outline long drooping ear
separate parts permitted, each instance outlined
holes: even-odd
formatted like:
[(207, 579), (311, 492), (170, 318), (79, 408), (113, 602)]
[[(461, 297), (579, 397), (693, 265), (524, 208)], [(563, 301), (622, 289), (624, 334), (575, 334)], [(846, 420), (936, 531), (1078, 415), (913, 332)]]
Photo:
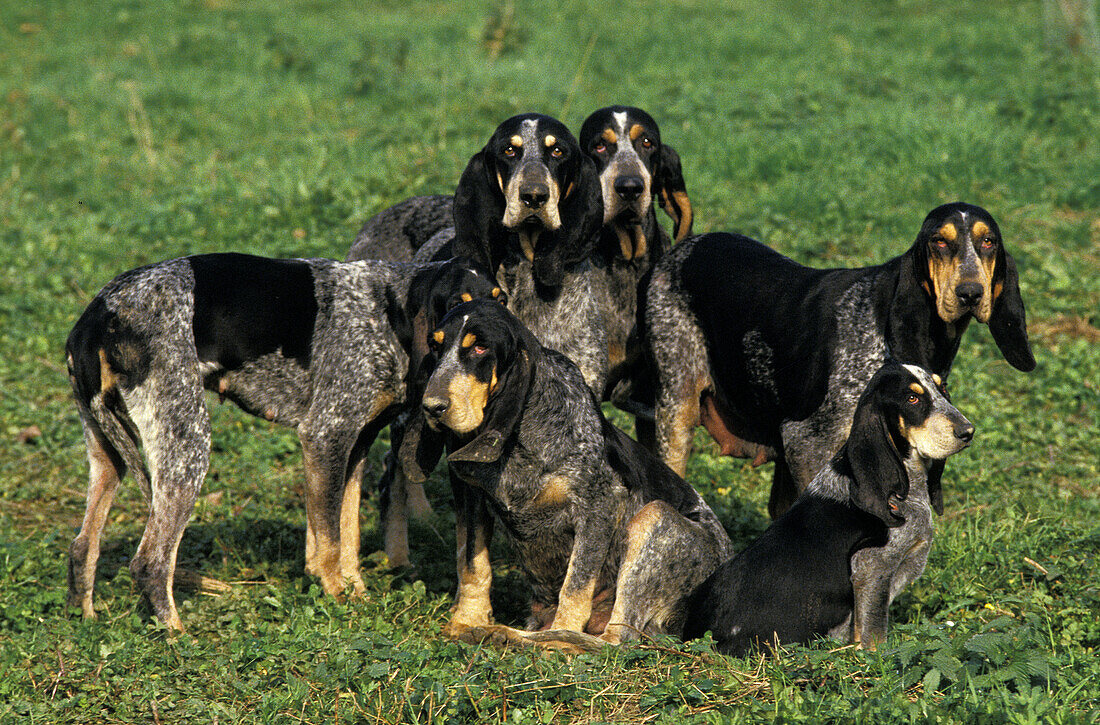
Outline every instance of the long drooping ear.
[(502, 260), (507, 243), (507, 233), (502, 224), (505, 208), (505, 201), (500, 182), (495, 173), (489, 149), (486, 147), (471, 158), (461, 177), (454, 196), (455, 238), (453, 244), (454, 255), (468, 257), (490, 270), (496, 270)]
[(942, 515), (944, 509), (942, 491), (942, 477), (945, 466), (945, 460), (933, 460), (927, 471), (927, 485), (930, 503), (933, 509), (938, 515)]
[(1029, 372), (1035, 369), (1036, 365), (1027, 337), (1025, 308), (1019, 289), (1018, 275), (1015, 262), (1012, 256), (1004, 251), (1003, 246), (999, 249), (1004, 258), (996, 261), (996, 268), (1003, 271), (1003, 278), (994, 280), (994, 300), (988, 325), (995, 342), (1007, 361), (1018, 370)]
[(446, 437), (444, 432), (432, 430), (427, 424), (424, 414), (418, 409), (412, 414), (407, 422), (399, 447), (399, 462), (406, 477), (410, 482), (417, 483), (425, 481), (438, 462), (443, 453)]
[(670, 145), (662, 144), (659, 150), (659, 156), (653, 179), (653, 190), (660, 206), (674, 222), (674, 241), (680, 241), (691, 233), (693, 214), (691, 203), (687, 193), (679, 155)]
[(525, 408), (526, 399), (535, 375), (537, 348), (530, 345), (535, 339), (529, 335), (517, 336), (515, 352), (505, 370), (498, 366), (496, 387), (492, 389), (486, 408), (485, 419), (477, 436), (469, 443), (448, 456), (448, 462), (465, 462), (490, 463), (499, 459), (506, 443), (521, 421)]
[(847, 458), (852, 477), (850, 496), (853, 503), (861, 509), (879, 518), (889, 527), (899, 526), (906, 520), (892, 510), (889, 500), (891, 496), (904, 500), (908, 495), (909, 482), (904, 463), (890, 433), (886, 419), (873, 400), (863, 402), (857, 407), (849, 437), (840, 455)]
[(411, 280), (404, 302), (401, 306), (400, 320), (404, 323), (400, 328), (395, 325), (396, 314), (391, 315), (391, 323), (397, 333), (402, 346), (410, 357), (410, 377), (420, 361), (428, 352), (427, 335), (436, 322), (432, 313), (434, 302), (435, 284), (441, 273), (440, 269), (426, 268), (417, 272)]
[(566, 269), (581, 262), (593, 254), (597, 241), (597, 233), (603, 222), (603, 201), (598, 172), (594, 161), (585, 155), (580, 155), (577, 173), (570, 186), (563, 190), (559, 206), (561, 226), (558, 230), (541, 234), (536, 245), (536, 253), (532, 269), (533, 275), (540, 284), (551, 287), (560, 286)]
[(888, 336), (892, 341), (891, 353), (899, 359), (926, 365), (931, 362), (928, 358), (930, 351), (919, 346), (932, 339), (931, 324), (936, 311), (931, 282), (928, 276), (924, 245), (919, 242), (901, 257), (897, 280), (890, 306), (888, 326)]

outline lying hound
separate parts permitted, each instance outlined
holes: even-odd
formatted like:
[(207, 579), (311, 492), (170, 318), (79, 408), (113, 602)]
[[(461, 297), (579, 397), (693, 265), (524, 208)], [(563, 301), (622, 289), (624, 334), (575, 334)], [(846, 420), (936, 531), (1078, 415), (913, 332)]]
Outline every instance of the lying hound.
[[(658, 263), (647, 291), (646, 342), (657, 369), (657, 434), (660, 457), (683, 476), (694, 426), (703, 423), (725, 454), (754, 459), (754, 465), (777, 461), (769, 508), (773, 517), (781, 514), (845, 440), (860, 391), (888, 356), (919, 365), (946, 379), (964, 331), (972, 319), (988, 324), (994, 340), (1010, 364), (1025, 372), (1036, 367), (1028, 342), (1015, 262), (1005, 250), (996, 221), (983, 208), (956, 202), (930, 211), (911, 249), (882, 265), (858, 269), (811, 270), (744, 236), (716, 233), (685, 239)], [(938, 513), (943, 510), (938, 468), (929, 479), (931, 500)]]
[(69, 602), (81, 605), (85, 618), (95, 618), (92, 600), (100, 537), (118, 481), (129, 469), (151, 502), (148, 523), (130, 569), (159, 619), (171, 628), (182, 629), (172, 590), (177, 549), (210, 461), (210, 426), (203, 387), (233, 401), (249, 413), (296, 428), (303, 445), (307, 519), (306, 570), (320, 578), (326, 592), (336, 595), (350, 582), (359, 594), (365, 589), (359, 572), (358, 478), (372, 440), (404, 402), (410, 354), (453, 302), (492, 295), (496, 283), (465, 261), (419, 266), (376, 262), (338, 263), (327, 260), (277, 260), (237, 254), (208, 254), (172, 260), (125, 272), (103, 287), (77, 322), (66, 343), (69, 371), (91, 464), (87, 506), (81, 530), (69, 549)]
[[(457, 602), (447, 634), (464, 639), (501, 635), (509, 641), (575, 641), (576, 633), (602, 634), (605, 641), (616, 642), (646, 633), (680, 632), (685, 596), (730, 554), (729, 540), (715, 515), (694, 489), (606, 420), (576, 367), (564, 356), (539, 344), (532, 334), (499, 304), (478, 300), (453, 308), (432, 336), (433, 353), (425, 359), (423, 409), (429, 428), (411, 428), (402, 450), (403, 464), (415, 467), (411, 454), (413, 440), (419, 448), (441, 432), (446, 441), (456, 507), (459, 581)], [(559, 634), (525, 632), (491, 625), (489, 545), (495, 518), (508, 536), (533, 587), (531, 630), (548, 627)]]
[(655, 199), (674, 221), (674, 239), (679, 240), (690, 234), (693, 214), (683, 178), (679, 156), (671, 146), (663, 143), (657, 123), (642, 109), (625, 106), (611, 106), (594, 112), (584, 121), (578, 137), (581, 148), (595, 161), (600, 178), (604, 215), (594, 259), (596, 266), (605, 273), (598, 288), (608, 341), (608, 384), (602, 396), (629, 411), (630, 386), (636, 382), (642, 349), (636, 328), (639, 284), (670, 246), (672, 241), (657, 221), (654, 204)]
[(886, 637), (888, 607), (900, 591), (923, 572), (934, 533), (926, 481), (932, 461), (942, 460), (968, 446), (975, 428), (953, 407), (940, 387), (940, 378), (916, 366), (888, 363), (874, 375), (856, 406), (850, 436), (831, 462), (822, 468), (793, 506), (745, 550), (719, 567), (691, 596), (684, 636), (691, 639), (711, 630), (720, 652), (741, 655), (757, 644), (806, 642), (824, 635), (873, 647)]

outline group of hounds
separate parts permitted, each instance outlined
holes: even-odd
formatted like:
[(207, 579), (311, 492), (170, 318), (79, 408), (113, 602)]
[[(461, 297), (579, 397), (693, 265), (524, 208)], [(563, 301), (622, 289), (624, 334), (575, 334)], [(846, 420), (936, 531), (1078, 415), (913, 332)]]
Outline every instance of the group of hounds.
[[(825, 636), (871, 648), (886, 638), (889, 604), (925, 567), (942, 498), (943, 461), (971, 443), (975, 427), (951, 404), (945, 382), (970, 320), (987, 324), (1004, 358), (1021, 372), (1034, 369), (1015, 264), (990, 213), (967, 203), (945, 204), (929, 212), (909, 250), (880, 265), (856, 269), (807, 268), (747, 237), (722, 232), (691, 236), (693, 213), (677, 152), (663, 140), (654, 118), (639, 108), (613, 105), (586, 118), (577, 137), (553, 117), (525, 113), (502, 122), (467, 165), (452, 196), (414, 197), (382, 212), (362, 226), (344, 262), (204, 253), (123, 272), (98, 292), (67, 338), (67, 361), (91, 468), (84, 520), (68, 554), (69, 601), (89, 619), (102, 531), (118, 482), (129, 470), (149, 500), (149, 520), (129, 568), (157, 617), (170, 628), (183, 629), (172, 595), (177, 549), (209, 465), (211, 429), (204, 389), (266, 419), (296, 428), (303, 448), (306, 517), (305, 568), (332, 595), (365, 593), (359, 565), (359, 507), (368, 449), (381, 429), (390, 425), (391, 446), (380, 486), (384, 546), (392, 565), (409, 563), (406, 513), (427, 507), (421, 483), (445, 456), (455, 509), (458, 585), (447, 636), (577, 651), (662, 633), (692, 638), (711, 631), (720, 651), (741, 654), (761, 644), (804, 642)], [(774, 464), (769, 529), (738, 554), (713, 510), (683, 478), (696, 426), (705, 426), (724, 454)], [(532, 589), (525, 630), (494, 624), (490, 602), (492, 533), (502, 527)], [(635, 416), (637, 441), (609, 423), (600, 409), (605, 400)], [(657, 205), (673, 219), (671, 236), (657, 220)]]

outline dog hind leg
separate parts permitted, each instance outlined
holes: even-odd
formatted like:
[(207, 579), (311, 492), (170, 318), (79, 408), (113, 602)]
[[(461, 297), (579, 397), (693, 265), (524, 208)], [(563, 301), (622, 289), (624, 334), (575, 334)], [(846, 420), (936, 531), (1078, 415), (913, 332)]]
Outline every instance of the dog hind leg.
[[(210, 450), (210, 421), (197, 375), (192, 385), (177, 386), (175, 381), (150, 380), (126, 396), (129, 409), (143, 441), (151, 475), (150, 513), (140, 544), (130, 564), (133, 579), (141, 588), (158, 618), (171, 629), (183, 630), (172, 591), (178, 547), (209, 466)], [(164, 402), (171, 401), (171, 408)]]
[(119, 454), (106, 439), (103, 432), (82, 405), (81, 415), (89, 463), (89, 480), (86, 501), (86, 510), (80, 531), (69, 547), (67, 602), (71, 606), (80, 605), (84, 619), (96, 619), (96, 614), (93, 607), (93, 597), (96, 567), (100, 552), (100, 541), (108, 513), (118, 484), (126, 469)]

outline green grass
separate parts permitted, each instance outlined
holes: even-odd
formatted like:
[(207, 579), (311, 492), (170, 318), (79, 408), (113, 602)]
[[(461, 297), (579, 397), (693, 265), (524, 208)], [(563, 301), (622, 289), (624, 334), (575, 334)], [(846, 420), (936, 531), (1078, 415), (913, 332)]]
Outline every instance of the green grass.
[[(659, 721), (1092, 722), (1100, 717), (1100, 435), (1100, 71), (1094, 61), (1047, 52), (1037, 2), (691, 0), (608, 4), (383, 2), (207, 0), (203, 2), (0, 2), (0, 496), (0, 722), (228, 722)], [(419, 582), (387, 572), (370, 553), (381, 546), (374, 498), (362, 505), (367, 600), (338, 604), (302, 573), (301, 457), (293, 432), (215, 406), (214, 463), (180, 552), (182, 565), (236, 585), (222, 597), (179, 591), (187, 635), (172, 637), (149, 619), (125, 568), (144, 527), (144, 503), (134, 485), (123, 485), (109, 521), (97, 590), (100, 621), (86, 624), (64, 605), (64, 553), (81, 519), (86, 472), (80, 429), (64, 372), (63, 343), (72, 323), (99, 288), (123, 269), (187, 253), (232, 250), (279, 256), (342, 256), (363, 219), (408, 195), (448, 191), (497, 123), (517, 111), (547, 111), (576, 129), (587, 112), (614, 102), (647, 107), (682, 158), (699, 230), (741, 230), (810, 265), (856, 265), (880, 262), (908, 248), (927, 210), (961, 198), (992, 210), (1019, 265), (1039, 369), (1025, 376), (1002, 362), (985, 328), (968, 330), (951, 378), (954, 399), (979, 429), (973, 447), (951, 461), (945, 481), (946, 506), (927, 571), (892, 607), (892, 636), (880, 652), (833, 651), (829, 642), (744, 661), (717, 656), (708, 643), (659, 642), (577, 657), (472, 647), (441, 640), (455, 578), (448, 488), (439, 473), (428, 485), (437, 514), (411, 528)], [(742, 547), (766, 526), (764, 503), (771, 471), (716, 457), (702, 435), (688, 473)], [(498, 541), (494, 595), (498, 618), (515, 624), (523, 619), (524, 582)]]

